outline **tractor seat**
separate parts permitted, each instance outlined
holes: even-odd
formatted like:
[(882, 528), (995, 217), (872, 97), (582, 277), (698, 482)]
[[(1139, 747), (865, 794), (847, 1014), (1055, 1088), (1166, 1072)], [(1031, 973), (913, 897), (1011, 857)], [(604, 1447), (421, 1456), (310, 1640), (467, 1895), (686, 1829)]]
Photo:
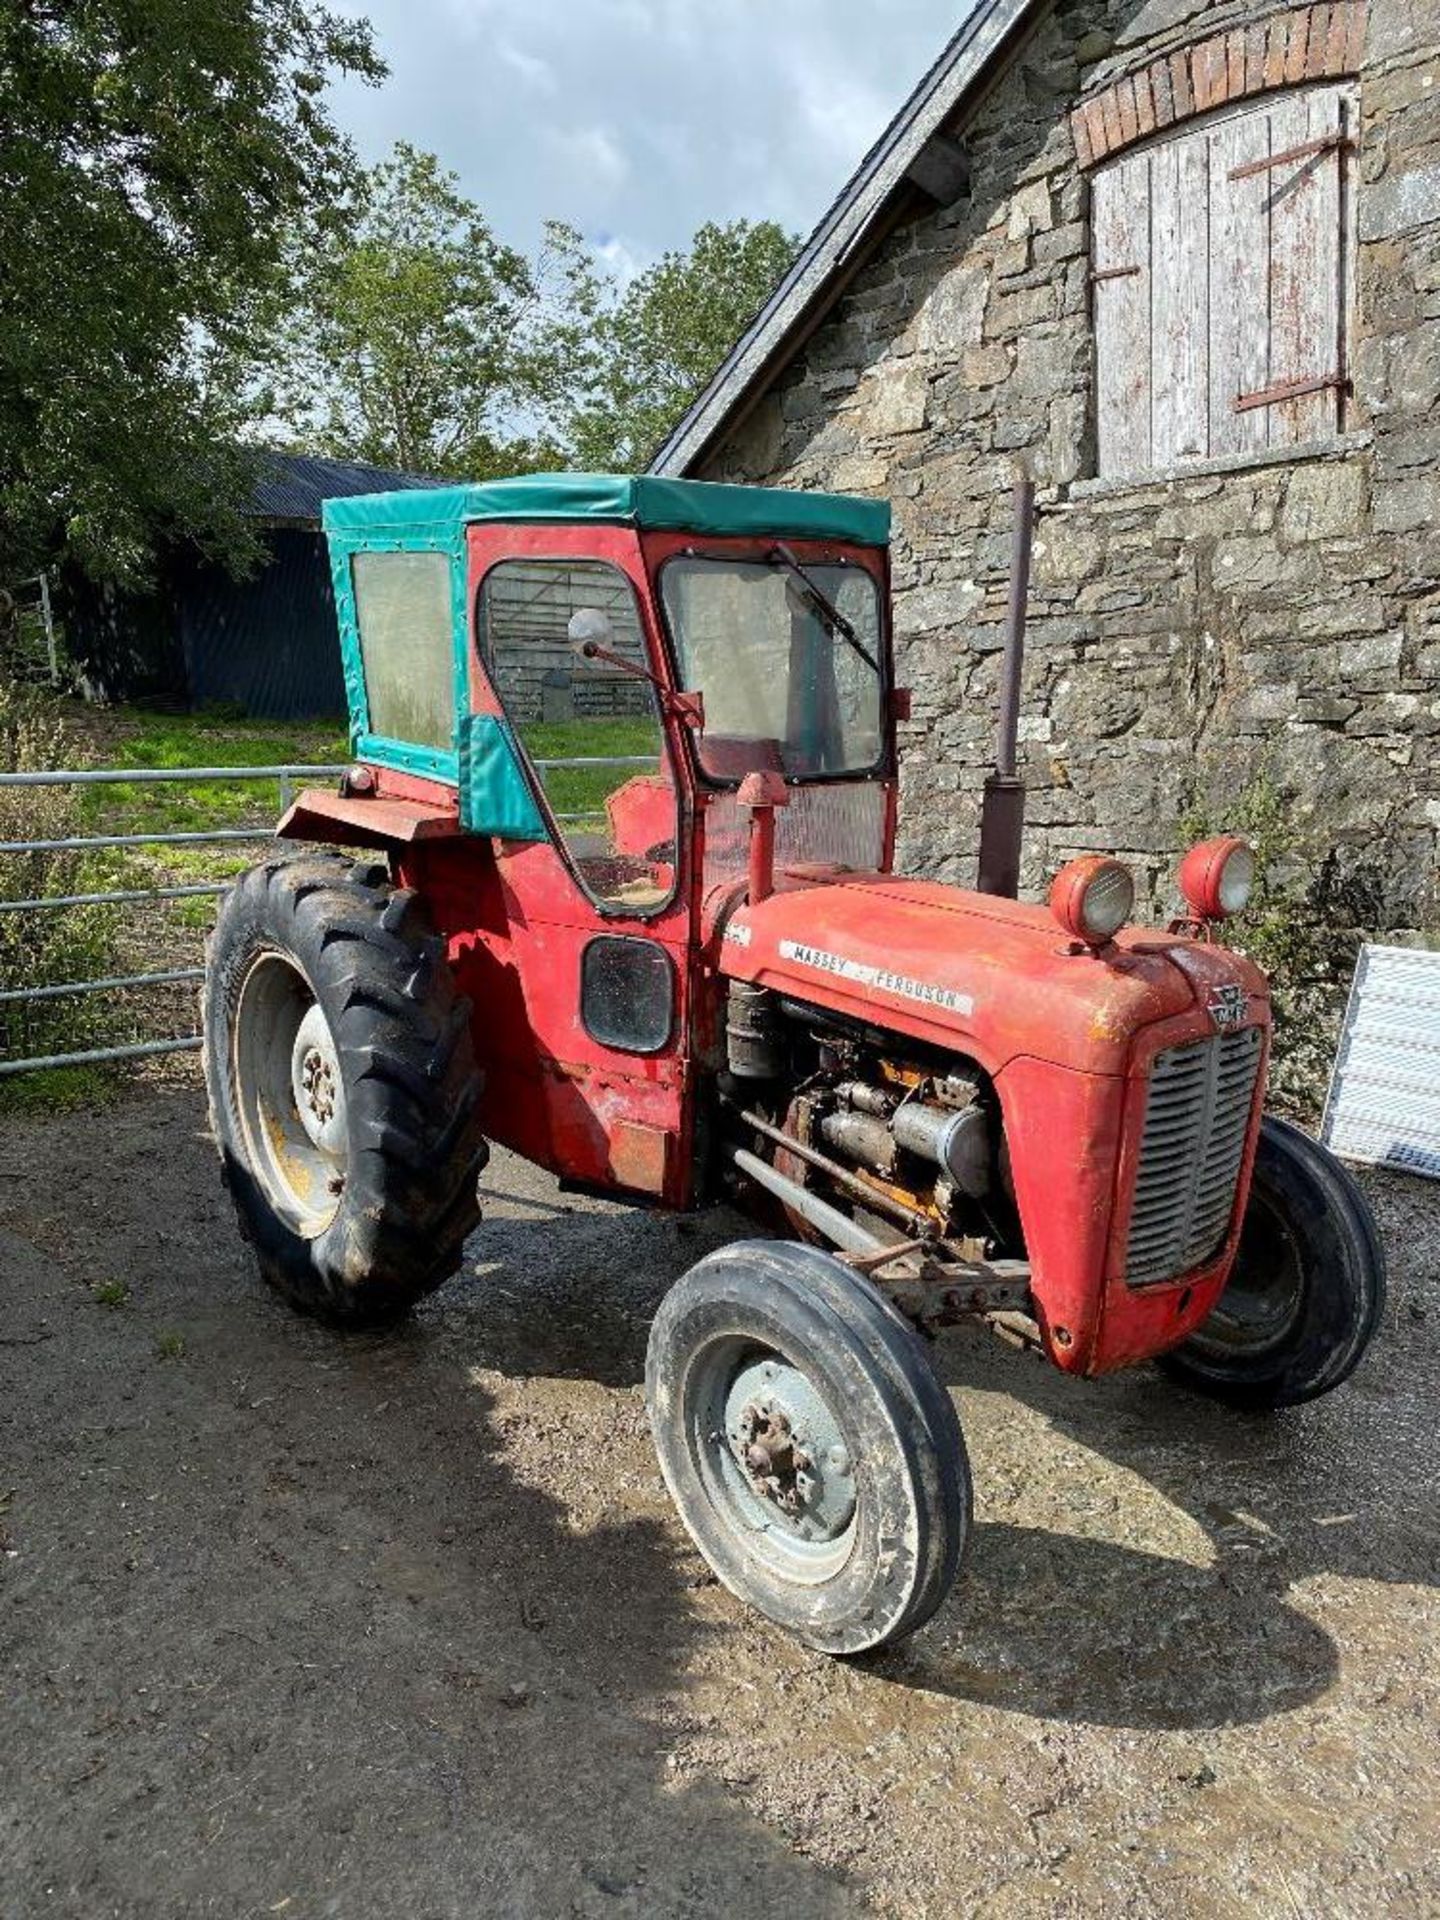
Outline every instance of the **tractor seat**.
[(772, 772), (784, 775), (786, 771), (780, 740), (772, 737), (752, 737), (706, 733), (700, 737), (699, 750), (702, 767), (709, 777), (724, 780), (738, 780), (753, 772)]

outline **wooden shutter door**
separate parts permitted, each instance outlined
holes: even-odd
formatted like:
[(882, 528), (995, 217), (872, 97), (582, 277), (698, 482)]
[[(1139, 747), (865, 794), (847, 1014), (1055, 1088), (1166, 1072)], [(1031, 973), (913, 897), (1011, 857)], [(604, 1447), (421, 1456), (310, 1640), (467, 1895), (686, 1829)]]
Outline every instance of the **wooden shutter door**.
[(1210, 359), (1209, 347), (1208, 136), (1202, 132), (1165, 142), (1151, 156), (1153, 309), (1151, 355), (1152, 411), (1152, 466), (1165, 467), (1208, 456)]
[(1305, 394), (1255, 409), (1266, 413), (1271, 447), (1325, 438), (1339, 430), (1344, 351), (1343, 326), (1346, 309), (1343, 189), (1348, 88), (1313, 89), (1278, 102), (1269, 112), (1270, 166), (1263, 175), (1269, 214), (1270, 365), (1267, 388), (1330, 381)]
[(1211, 456), (1263, 451), (1268, 445), (1267, 414), (1262, 408), (1236, 412), (1235, 398), (1265, 388), (1270, 375), (1270, 244), (1269, 183), (1266, 171), (1246, 172), (1249, 167), (1270, 157), (1269, 114), (1264, 109), (1240, 114), (1215, 127), (1209, 151), (1210, 247), (1212, 268), (1211, 373), (1209, 404), (1209, 441)]
[(1113, 478), (1139, 473), (1151, 466), (1151, 358), (1150, 165), (1148, 156), (1140, 153), (1118, 161), (1095, 176), (1092, 203), (1094, 318), (1096, 341), (1097, 414), (1100, 475)]
[(1355, 89), (1343, 85), (1312, 88), (1214, 119), (1199, 130), (1166, 138), (1095, 173), (1092, 202), (1099, 473), (1118, 478), (1220, 456), (1260, 452), (1332, 436), (1340, 427), (1354, 247), (1347, 240), (1347, 131), (1355, 125)]

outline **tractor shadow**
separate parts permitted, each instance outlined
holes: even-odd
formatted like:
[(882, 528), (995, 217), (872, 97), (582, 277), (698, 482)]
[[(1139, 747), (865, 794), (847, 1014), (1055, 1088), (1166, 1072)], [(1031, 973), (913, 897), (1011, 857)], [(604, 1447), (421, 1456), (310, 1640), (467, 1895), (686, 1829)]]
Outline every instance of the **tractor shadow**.
[(565, 1196), (551, 1180), (509, 1158), (481, 1183), (483, 1221), (467, 1248), (463, 1271), (443, 1290), (438, 1303), (449, 1318), (462, 1315), (478, 1364), (512, 1377), (540, 1376), (586, 1380), (617, 1389), (643, 1384), (649, 1326), (659, 1302), (672, 1282), (711, 1250), (757, 1232), (753, 1224), (724, 1207), (689, 1216)]
[[(1097, 1382), (1075, 1381), (971, 1328), (946, 1333), (932, 1357), (958, 1399), (976, 1472), (978, 1517), (961, 1581), (935, 1621), (905, 1646), (859, 1663), (887, 1682), (1045, 1719), (1156, 1730), (1212, 1727), (1260, 1721), (1324, 1696), (1339, 1676), (1339, 1652), (1330, 1634), (1293, 1600), (1295, 1586), (1313, 1575), (1437, 1583), (1434, 1539), (1413, 1515), (1414, 1460), (1394, 1440), (1409, 1431), (1422, 1450), (1435, 1451), (1413, 1360), (1436, 1372), (1429, 1355), (1397, 1356), (1409, 1330), (1393, 1311), (1360, 1376), (1326, 1401), (1269, 1418), (1233, 1413), (1145, 1368)], [(710, 1249), (757, 1230), (728, 1209), (685, 1220), (612, 1206), (577, 1212), (550, 1186), (519, 1196), (507, 1182), (475, 1241), (464, 1277), (446, 1293), (482, 1363), (507, 1374), (582, 1377), (625, 1388), (642, 1381), (648, 1323), (669, 1282)]]
[[(978, 1328), (947, 1333), (934, 1354), (942, 1377), (958, 1394), (977, 1471), (979, 1517), (963, 1577), (927, 1633), (868, 1664), (894, 1683), (1054, 1720), (1165, 1730), (1256, 1722), (1321, 1698), (1339, 1678), (1340, 1652), (1330, 1634), (1296, 1599), (1296, 1588), (1311, 1578), (1440, 1584), (1435, 1535), (1413, 1511), (1416, 1458), (1395, 1441), (1408, 1436), (1433, 1459), (1433, 1358), (1426, 1355), (1427, 1389), (1401, 1354), (1410, 1330), (1392, 1312), (1361, 1372), (1333, 1397), (1276, 1415), (1243, 1414), (1213, 1403), (1148, 1367), (1095, 1382), (1069, 1380), (1034, 1356), (1002, 1348)], [(1005, 1460), (995, 1505), (1038, 1505), (1052, 1525), (987, 1518), (987, 1447), (1008, 1428), (1022, 1436), (1023, 1464)]]
[[(651, 1456), (631, 1399), (488, 1372), (487, 1325), (509, 1325), (484, 1288), (441, 1295), (394, 1333), (341, 1336), (291, 1313), (258, 1285), (188, 1093), (9, 1130), (0, 1234), (18, 1336), (31, 1340), (0, 1409), (14, 1555), (4, 1558), (14, 1839), (0, 1881), (58, 1890), (57, 1913), (332, 1911), (367, 1920), (398, 1912), (599, 1915), (760, 1909), (819, 1918), (855, 1911), (847, 1873), (806, 1859), (714, 1775), (671, 1766), (686, 1740), (693, 1668), (721, 1627), (694, 1593), (696, 1566), (657, 1498), (638, 1510), (607, 1496), (606, 1476), (647, 1471)], [(523, 1272), (554, 1237), (542, 1216), (512, 1255)], [(124, 1311), (96, 1305), (95, 1274), (125, 1281)], [(609, 1255), (623, 1266), (624, 1220)]]

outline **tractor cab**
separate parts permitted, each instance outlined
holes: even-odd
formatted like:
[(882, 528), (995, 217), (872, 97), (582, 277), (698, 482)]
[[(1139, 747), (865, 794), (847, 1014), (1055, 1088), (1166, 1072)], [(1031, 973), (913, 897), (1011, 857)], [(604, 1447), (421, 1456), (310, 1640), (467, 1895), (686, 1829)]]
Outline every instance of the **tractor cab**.
[(714, 1015), (697, 986), (707, 940), (747, 884), (757, 805), (782, 886), (788, 875), (884, 870), (894, 841), (895, 765), (887, 564), (889, 505), (845, 496), (559, 473), (490, 484), (334, 500), (325, 509), (356, 764), (336, 794), (307, 791), (280, 826), (286, 836), (381, 847), (438, 921), (463, 990), (487, 1010), (486, 1131), (575, 1183), (687, 1203), (693, 1198), (696, 1061), (720, 1045)]

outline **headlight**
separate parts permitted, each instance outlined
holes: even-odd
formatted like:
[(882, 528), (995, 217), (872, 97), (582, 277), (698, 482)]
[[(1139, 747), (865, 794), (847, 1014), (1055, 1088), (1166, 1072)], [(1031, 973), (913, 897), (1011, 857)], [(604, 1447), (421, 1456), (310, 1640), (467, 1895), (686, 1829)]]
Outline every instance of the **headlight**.
[(1177, 876), (1179, 889), (1196, 918), (1203, 921), (1224, 919), (1242, 911), (1249, 902), (1255, 879), (1255, 855), (1247, 842), (1235, 836), (1222, 836), (1196, 845), (1184, 857)]
[(1118, 860), (1091, 854), (1069, 862), (1057, 875), (1050, 893), (1050, 908), (1066, 932), (1092, 946), (1105, 945), (1130, 918), (1134, 904), (1134, 884), (1130, 872)]

